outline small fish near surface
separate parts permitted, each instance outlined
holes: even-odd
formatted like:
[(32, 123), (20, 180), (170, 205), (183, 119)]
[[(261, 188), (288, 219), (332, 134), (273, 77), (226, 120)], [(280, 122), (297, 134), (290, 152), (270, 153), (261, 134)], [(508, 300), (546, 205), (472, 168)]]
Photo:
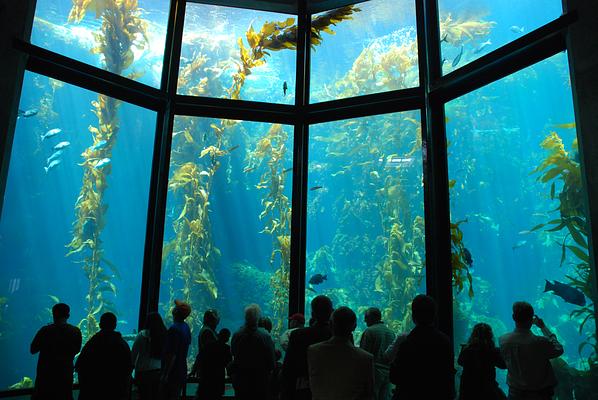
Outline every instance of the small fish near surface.
[(18, 112), (18, 118), (28, 118), (37, 115), (37, 114), (39, 111), (38, 109), (34, 108), (26, 110), (19, 109)]
[(47, 160), (47, 164), (50, 164), (52, 161), (57, 159), (62, 155), (63, 151), (64, 150), (56, 150)]
[(308, 283), (312, 285), (318, 285), (322, 283), (326, 280), (327, 280), (327, 275), (325, 274), (319, 274), (319, 273), (314, 275), (309, 279)]
[(102, 169), (108, 165), (111, 164), (111, 159), (109, 158), (104, 158), (96, 162), (93, 168), (97, 170), (101, 170)]
[(42, 142), (44, 140), (55, 136), (62, 132), (63, 131), (59, 128), (56, 128), (48, 130), (45, 134), (41, 134), (41, 138)]
[(284, 81), (283, 84), (283, 96), (287, 96), (286, 95), (288, 89), (288, 86), (286, 81)]
[(50, 170), (54, 168), (61, 163), (61, 161), (60, 159), (56, 159), (56, 160), (51, 161), (44, 169), (46, 173), (47, 174)]
[(584, 294), (580, 290), (568, 285), (555, 280), (551, 283), (550, 281), (546, 280), (544, 292), (552, 291), (556, 295), (562, 298), (566, 302), (583, 307), (587, 303)]
[(70, 146), (70, 142), (66, 141), (64, 141), (59, 143), (52, 148), (55, 150), (60, 150), (65, 148), (69, 146)]
[(323, 186), (314, 186), (309, 189), (311, 191), (315, 191), (323, 188)]
[(525, 29), (526, 28), (522, 27), (515, 25), (514, 25), (509, 28), (511, 32), (518, 34), (523, 34), (525, 30)]
[(491, 40), (487, 40), (487, 41), (483, 43), (477, 48), (473, 51), (473, 54), (478, 54), (480, 53), (489, 46), (493, 44), (492, 43)]
[(453, 59), (452, 63), (452, 67), (455, 68), (459, 63), (462, 57), (464, 49), (464, 46), (462, 46), (460, 51), (458, 55)]

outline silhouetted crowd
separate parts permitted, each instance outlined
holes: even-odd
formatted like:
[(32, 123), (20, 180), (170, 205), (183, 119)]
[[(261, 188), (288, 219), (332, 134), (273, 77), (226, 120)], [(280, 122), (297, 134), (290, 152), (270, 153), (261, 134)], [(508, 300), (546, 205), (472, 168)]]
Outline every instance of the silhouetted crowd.
[[(244, 308), (244, 325), (232, 335), (228, 329), (217, 330), (220, 320), (218, 310), (208, 309), (203, 313), (203, 325), (198, 336), (198, 352), (192, 367), (188, 372), (187, 359), (192, 339), (191, 330), (185, 321), (192, 311), (189, 304), (176, 300), (172, 312), (173, 324), (167, 329), (159, 313), (147, 314), (144, 329), (138, 333), (131, 350), (116, 328), (117, 318), (112, 312), (103, 313), (99, 322), (100, 329), (81, 349), (82, 339), (81, 330), (67, 323), (70, 312), (69, 306), (60, 302), (52, 308), (54, 323), (40, 329), (31, 343), (31, 353), (39, 355), (33, 399), (72, 399), (73, 372), (77, 371), (80, 387), (79, 400), (131, 399), (131, 382), (137, 388), (136, 395), (139, 399), (179, 400), (188, 381), (198, 382), (195, 398), (199, 400), (223, 399), (226, 379), (230, 376), (236, 399), (259, 400), (350, 400), (354, 399), (397, 400), (455, 399), (453, 358), (450, 339), (435, 327), (436, 305), (431, 296), (419, 295), (412, 300), (411, 314), (415, 327), (408, 333), (395, 334), (384, 324), (380, 310), (372, 307), (366, 310), (364, 316), (367, 329), (363, 332), (358, 347), (354, 344), (353, 333), (357, 325), (357, 317), (354, 311), (345, 306), (335, 309), (328, 296), (318, 295), (311, 302), (311, 318), (306, 328), (303, 314), (293, 314), (289, 320), (289, 327), (276, 342), (272, 336), (272, 320), (261, 315), (260, 307), (254, 303)], [(496, 382), (496, 368), (507, 369), (508, 399), (515, 400), (551, 400), (557, 383), (550, 361), (564, 353), (556, 337), (534, 313), (532, 306), (525, 302), (515, 302), (513, 306), (514, 331), (500, 337), (497, 348), (491, 327), (483, 322), (475, 325), (467, 343), (461, 346), (458, 363), (463, 368), (459, 389), (459, 400), (491, 400), (507, 398)], [(530, 331), (535, 324), (544, 336), (537, 336)]]

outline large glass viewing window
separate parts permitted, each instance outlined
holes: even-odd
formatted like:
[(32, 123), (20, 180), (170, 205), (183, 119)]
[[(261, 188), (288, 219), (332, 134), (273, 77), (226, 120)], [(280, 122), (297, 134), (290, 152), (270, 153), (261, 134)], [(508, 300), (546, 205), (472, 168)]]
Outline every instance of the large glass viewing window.
[(56, 302), (65, 302), (71, 305), (70, 323), (79, 326), (85, 340), (98, 331), (99, 316), (110, 310), (118, 315), (118, 331), (130, 336), (137, 328), (153, 141), (150, 133), (155, 130), (156, 113), (33, 73), (27, 73), (24, 79), (20, 107), (22, 116), (17, 121), (0, 227), (0, 305), (0, 349), (4, 355), (0, 371), (0, 387), (5, 388), (35, 374), (35, 359), (27, 355), (29, 345), (38, 328), (52, 321), (51, 308)]
[[(365, 329), (364, 312), (370, 307), (380, 308), (384, 322), (398, 335), (412, 329), (411, 299), (422, 292), (438, 300), (438, 326), (454, 343), (455, 362), (476, 323), (490, 323), (496, 338), (513, 329), (510, 306), (517, 300), (528, 300), (565, 345), (565, 354), (553, 363), (557, 373), (570, 376), (575, 398), (585, 398), (598, 380), (595, 305), (597, 297), (590, 215), (594, 215), (597, 194), (585, 181), (593, 178), (594, 144), (582, 117), (586, 111), (579, 83), (576, 43), (569, 39), (582, 22), (584, 16), (567, 1), (441, 0), (298, 1), (242, 0), (37, 0), (35, 12), (31, 9), (32, 37), (16, 39), (6, 57), (17, 77), (3, 104), (15, 118), (0, 122), (0, 168), (0, 328), (0, 389), (25, 389), (34, 383), (36, 358), (27, 351), (36, 330), (51, 321), (50, 308), (59, 301), (71, 304), (71, 323), (81, 327), (85, 341), (97, 331), (99, 315), (110, 310), (118, 315), (118, 329), (130, 345), (150, 312), (158, 312), (169, 326), (174, 299), (188, 302), (193, 309), (188, 321), (193, 337), (188, 364), (197, 356), (197, 340), (205, 310), (215, 307), (222, 317), (218, 327), (236, 331), (243, 323), (243, 307), (256, 302), (272, 323), (272, 336), (277, 344), (293, 313), (302, 313), (309, 322), (311, 299), (320, 294), (330, 296), (335, 306), (350, 306), (359, 318), (354, 343)], [(28, 32), (28, 24), (14, 18), (20, 32)], [(505, 373), (499, 373), (499, 383), (505, 387)]]

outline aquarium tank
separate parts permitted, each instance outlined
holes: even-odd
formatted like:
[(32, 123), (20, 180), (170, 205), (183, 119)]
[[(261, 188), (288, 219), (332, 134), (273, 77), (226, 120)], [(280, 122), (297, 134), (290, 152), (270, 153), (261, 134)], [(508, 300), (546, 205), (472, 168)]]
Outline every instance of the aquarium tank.
[[(287, 328), (288, 315), (303, 311), (309, 319), (309, 302), (320, 293), (330, 297), (335, 306), (348, 305), (359, 315), (355, 343), (365, 328), (364, 311), (378, 306), (387, 325), (398, 334), (413, 328), (409, 305), (416, 294), (438, 290), (430, 282), (429, 243), (443, 239), (425, 235), (435, 218), (428, 218), (430, 165), (428, 158), (430, 127), (423, 80), (426, 72), (416, 0), (370, 0), (310, 14), (311, 31), (303, 54), (298, 15), (184, 1), (184, 20), (179, 24), (180, 46), (168, 47), (170, 2), (158, 0), (37, 0), (31, 44), (112, 73), (173, 101), (172, 109), (150, 109), (69, 83), (38, 71), (25, 73), (11, 152), (0, 224), (0, 350), (5, 356), (0, 366), (0, 389), (31, 387), (37, 358), (29, 355), (29, 345), (38, 328), (51, 322), (51, 307), (61, 301), (71, 305), (70, 323), (80, 327), (85, 341), (98, 331), (99, 315), (110, 310), (118, 315), (118, 330), (132, 343), (147, 300), (142, 289), (149, 265), (159, 268), (158, 290), (150, 302), (169, 325), (174, 299), (188, 302), (194, 310), (188, 320), (194, 338), (188, 361), (192, 365), (204, 310), (215, 307), (221, 315), (220, 326), (235, 331), (243, 324), (243, 306), (255, 302), (272, 321), (275, 339)], [(566, 353), (552, 364), (561, 382), (558, 399), (589, 398), (598, 365), (596, 334), (596, 277), (590, 260), (589, 227), (567, 52), (555, 55), (444, 102), (449, 197), (451, 258), (444, 267), (452, 272), (453, 327), (452, 337), (456, 356), (477, 322), (490, 323), (496, 338), (512, 329), (511, 308), (513, 301), (528, 300), (564, 345)], [(460, 69), (561, 16), (561, 1), (438, 0), (440, 75), (455, 76)], [(154, 181), (162, 178), (164, 218), (152, 223)], [(378, 107), (366, 98), (396, 96), (397, 105)], [(158, 240), (147, 234), (156, 223), (164, 230)], [(161, 250), (161, 258), (147, 259), (151, 244)], [(173, 74), (173, 94), (163, 83), (167, 73)], [(296, 75), (307, 54), (306, 79)], [(361, 108), (347, 112), (338, 105), (350, 102)], [(402, 98), (418, 97), (410, 106), (399, 105)], [(164, 115), (171, 112), (172, 121), (163, 133)], [(498, 383), (506, 389), (505, 372), (498, 372)], [(296, 270), (305, 271), (305, 284), (296, 278)], [(170, 66), (169, 48), (177, 58)]]

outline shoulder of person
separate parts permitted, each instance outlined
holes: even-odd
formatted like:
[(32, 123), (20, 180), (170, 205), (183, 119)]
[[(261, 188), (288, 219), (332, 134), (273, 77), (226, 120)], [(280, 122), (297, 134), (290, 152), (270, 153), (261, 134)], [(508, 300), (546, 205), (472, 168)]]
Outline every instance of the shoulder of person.
[(367, 351), (362, 349), (358, 347), (354, 347), (354, 352), (360, 357), (364, 359), (373, 359), (374, 358), (372, 354)]

